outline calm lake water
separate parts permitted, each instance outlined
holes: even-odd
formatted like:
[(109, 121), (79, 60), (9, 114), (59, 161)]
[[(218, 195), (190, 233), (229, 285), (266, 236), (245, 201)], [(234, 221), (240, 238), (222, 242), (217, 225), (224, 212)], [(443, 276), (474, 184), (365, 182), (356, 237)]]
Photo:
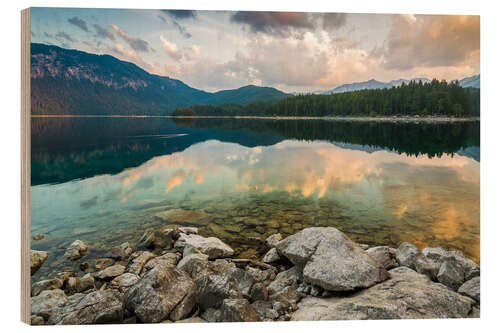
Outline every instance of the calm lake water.
[(285, 236), (310, 226), (334, 226), (358, 242), (396, 247), (403, 241), (410, 241), (420, 247), (437, 246), (460, 250), (479, 263), (480, 257), (479, 122), (449, 123), (390, 123), (307, 120), (179, 119), (151, 118), (32, 118), (31, 234), (45, 234), (45, 240), (32, 241), (32, 248), (51, 251), (50, 258), (33, 279), (54, 275), (55, 270), (72, 264), (62, 259), (64, 248), (77, 238), (89, 244), (91, 251), (86, 260), (92, 261), (112, 246), (128, 241), (135, 244), (145, 229), (173, 223), (199, 227), (204, 235), (213, 235), (229, 243), (241, 257), (260, 257), (265, 250), (259, 241), (278, 231)]

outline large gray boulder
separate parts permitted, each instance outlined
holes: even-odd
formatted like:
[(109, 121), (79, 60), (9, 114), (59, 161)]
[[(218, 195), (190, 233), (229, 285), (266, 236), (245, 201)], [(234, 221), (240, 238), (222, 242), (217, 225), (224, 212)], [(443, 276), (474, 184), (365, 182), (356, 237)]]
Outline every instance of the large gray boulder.
[(83, 242), (83, 241), (79, 240), (75, 240), (66, 250), (64, 257), (67, 259), (74, 261), (78, 260), (87, 254), (88, 250), (88, 245)]
[(399, 265), (396, 259), (396, 250), (390, 247), (386, 246), (376, 246), (366, 250), (367, 254), (383, 265), (386, 270), (390, 270), (391, 269), (399, 266)]
[(278, 243), (276, 247), (279, 254), (286, 257), (302, 270), (304, 281), (331, 291), (345, 291), (369, 287), (388, 278), (389, 274), (383, 266), (371, 257), (367, 253), (340, 231), (332, 227), (316, 227), (304, 229), (298, 233), (290, 236)]
[(53, 311), (57, 306), (65, 303), (68, 299), (63, 290), (59, 289), (55, 289), (51, 290), (44, 290), (40, 292), (37, 296), (31, 297), (31, 315), (34, 315), (42, 317), (46, 320), (49, 318)]
[(142, 322), (151, 323), (160, 322), (168, 318), (175, 321), (182, 319), (190, 313), (195, 304), (195, 300), (196, 285), (189, 275), (183, 271), (178, 269), (174, 266), (157, 266), (146, 273), (140, 280), (127, 290), (124, 296), (126, 308), (137, 316)]
[(198, 250), (202, 253), (208, 255), (210, 259), (229, 257), (234, 254), (234, 250), (226, 244), (217, 238), (213, 237), (203, 237), (196, 234), (185, 234), (181, 233), (178, 239), (175, 244), (175, 247), (179, 249), (183, 249), (187, 246), (194, 248)]
[(37, 272), (47, 259), (48, 257), (48, 252), (44, 251), (30, 250), (30, 265), (31, 275), (33, 275)]
[(246, 299), (225, 299), (222, 304), (221, 308), (221, 312), (220, 321), (225, 322), (251, 322), (262, 321), (259, 315)]
[(468, 297), (459, 294), (438, 283), (434, 283), (425, 275), (409, 271), (401, 273), (391, 273), (391, 279), (385, 281), (372, 287), (353, 294), (349, 296), (325, 298), (306, 297), (299, 304), (299, 309), (292, 316), (291, 320), (350, 320), (373, 319), (410, 319), (433, 318), (466, 318), (472, 310), (473, 300)]
[(69, 299), (69, 301), (59, 306), (53, 312), (49, 319), (48, 324), (78, 325), (83, 324), (99, 324), (122, 323), (124, 315), (124, 306), (121, 294), (115, 290), (98, 290), (85, 295), (81, 294), (76, 294)]
[(458, 293), (470, 297), (479, 303), (480, 303), (480, 278), (481, 277), (477, 276), (464, 283), (458, 290)]

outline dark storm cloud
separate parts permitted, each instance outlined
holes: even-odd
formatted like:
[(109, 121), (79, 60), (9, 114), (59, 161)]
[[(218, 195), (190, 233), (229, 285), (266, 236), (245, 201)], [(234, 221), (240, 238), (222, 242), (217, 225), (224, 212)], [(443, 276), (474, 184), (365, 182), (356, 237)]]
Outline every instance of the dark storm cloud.
[(54, 36), (57, 38), (63, 39), (71, 42), (72, 42), (76, 41), (70, 36), (64, 32), (61, 31), (59, 32)]
[(98, 24), (94, 24), (93, 26), (94, 26), (96, 33), (96, 37), (104, 39), (109, 39), (114, 41), (115, 39), (115, 37), (113, 33), (107, 28), (103, 27)]
[(232, 14), (230, 20), (236, 23), (245, 24), (249, 26), (251, 31), (256, 32), (261, 32), (275, 35), (286, 36), (290, 35), (295, 30), (310, 29), (314, 29), (314, 23), (311, 19), (311, 17), (308, 13), (292, 12), (263, 12), (239, 11)]
[(247, 25), (252, 32), (258, 32), (285, 37), (292, 35), (301, 36), (306, 31), (313, 30), (322, 23), (322, 29), (330, 31), (338, 29), (346, 23), (346, 15), (341, 13), (315, 13), (293, 12), (263, 12), (239, 11), (231, 15), (230, 22)]
[(321, 14), (323, 18), (323, 29), (328, 31), (333, 30), (335, 30), (343, 26), (346, 22), (346, 14), (342, 13), (323, 13), (325, 14)]
[(164, 13), (176, 19), (182, 20), (184, 19), (188, 19), (192, 18), (192, 19), (196, 18), (197, 14), (198, 13), (194, 10), (160, 10)]
[(86, 32), (90, 31), (88, 29), (87, 23), (82, 19), (76, 16), (75, 17), (68, 19), (68, 22), (73, 25), (81, 29)]
[(141, 52), (147, 52), (150, 50), (149, 43), (146, 41), (142, 39), (129, 36), (126, 32), (119, 27), (115, 25), (111, 25), (110, 27), (124, 40), (126, 41), (133, 50)]

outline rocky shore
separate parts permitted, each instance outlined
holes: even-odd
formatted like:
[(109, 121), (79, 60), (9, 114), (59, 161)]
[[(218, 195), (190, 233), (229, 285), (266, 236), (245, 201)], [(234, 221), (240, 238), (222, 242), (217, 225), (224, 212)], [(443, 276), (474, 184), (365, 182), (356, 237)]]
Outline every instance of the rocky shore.
[[(266, 238), (266, 246), (270, 249), (261, 260), (231, 258), (235, 254), (232, 248), (217, 238), (201, 236), (195, 227), (168, 226), (160, 230), (149, 229), (140, 237), (137, 247), (133, 249), (127, 242), (110, 249), (106, 255), (91, 264), (84, 259), (90, 249), (82, 240), (75, 240), (66, 250), (64, 260), (79, 263), (80, 270), (64, 269), (55, 278), (34, 282), (31, 289), (31, 325), (130, 323), (183, 323), (257, 321), (386, 319), (435, 318), (478, 318), (480, 309), (480, 267), (458, 251), (450, 251), (440, 248), (426, 248), (421, 251), (411, 244), (403, 243), (396, 249), (385, 246), (370, 247), (354, 242), (334, 227), (308, 228), (283, 239), (279, 233)], [(31, 275), (43, 265), (50, 253), (31, 250)]]

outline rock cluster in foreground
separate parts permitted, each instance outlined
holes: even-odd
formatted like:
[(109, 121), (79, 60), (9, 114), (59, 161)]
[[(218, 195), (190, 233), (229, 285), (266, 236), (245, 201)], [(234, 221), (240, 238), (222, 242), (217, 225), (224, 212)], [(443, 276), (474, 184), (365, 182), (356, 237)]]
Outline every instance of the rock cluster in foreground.
[[(383, 245), (365, 249), (335, 228), (308, 228), (283, 239), (279, 234), (273, 235), (265, 241), (270, 250), (261, 261), (231, 258), (235, 251), (217, 238), (200, 236), (196, 228), (171, 226), (160, 230), (147, 230), (140, 239), (135, 250), (126, 243), (112, 249), (106, 257), (96, 260), (93, 266), (81, 263), (81, 272), (63, 271), (55, 278), (32, 283), (31, 323), (36, 325), (55, 324), (144, 323), (173, 322), (186, 323), (252, 321), (383, 319), (424, 318), (455, 318), (478, 317), (480, 304), (480, 270), (478, 265), (457, 251), (449, 251), (439, 248), (427, 248), (420, 252), (413, 244), (403, 243), (397, 250)], [(88, 250), (87, 244), (77, 240), (68, 249), (64, 258), (74, 261), (80, 260)], [(32, 275), (43, 263), (49, 254), (32, 251)]]

